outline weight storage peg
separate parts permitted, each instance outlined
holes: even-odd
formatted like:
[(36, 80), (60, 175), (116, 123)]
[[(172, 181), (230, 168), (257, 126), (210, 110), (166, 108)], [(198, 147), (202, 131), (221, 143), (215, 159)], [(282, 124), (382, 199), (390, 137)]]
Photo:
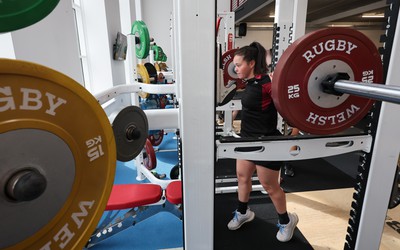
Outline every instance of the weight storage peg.
[(339, 80), (349, 80), (350, 78), (350, 76), (346, 73), (340, 73), (340, 72), (332, 75), (328, 75), (325, 80), (324, 79), (321, 83), (322, 91), (325, 93), (340, 96), (344, 95), (343, 94), (342, 92), (339, 92), (335, 90), (335, 83)]
[(8, 180), (5, 188), (6, 194), (12, 201), (18, 202), (29, 201), (33, 200), (37, 198), (44, 193), (47, 185), (47, 181), (44, 175), (35, 169), (23, 169), (25, 170), (16, 171)]

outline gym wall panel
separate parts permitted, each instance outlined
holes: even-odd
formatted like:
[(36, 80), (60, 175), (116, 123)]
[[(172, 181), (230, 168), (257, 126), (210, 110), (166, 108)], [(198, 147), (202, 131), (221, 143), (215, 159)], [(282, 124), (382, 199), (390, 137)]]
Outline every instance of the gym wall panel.
[[(131, 18), (132, 14), (131, 7), (132, 5), (129, 0), (120, 0), (118, 1), (104, 1), (107, 36), (108, 38), (105, 49), (107, 58), (110, 63), (111, 82), (105, 85), (108, 88), (118, 85), (123, 85), (129, 83), (129, 78), (132, 77), (130, 69), (129, 70), (130, 65), (127, 60), (118, 61), (113, 59), (113, 46), (116, 40), (118, 31), (127, 36), (131, 33)], [(105, 107), (105, 110), (108, 114), (121, 106), (126, 106), (131, 104), (131, 99), (130, 95), (121, 95), (116, 97), (116, 101), (110, 106)]]
[(250, 15), (261, 6), (266, 5), (274, 1), (270, 0), (250, 0), (252, 1), (247, 1), (240, 7), (235, 11), (235, 21), (238, 22), (239, 22), (245, 18)]
[(230, 12), (231, 10), (231, 0), (218, 0), (216, 1), (217, 7), (217, 12)]
[(171, 42), (170, 30), (171, 22), (171, 17), (173, 2), (172, 0), (166, 0), (162, 1), (156, 0), (147, 0), (142, 2), (142, 19), (146, 24), (148, 28), (150, 36), (154, 38), (157, 45), (161, 46), (168, 58), (167, 62), (166, 62), (169, 67), (172, 67), (172, 63)]
[[(260, 30), (254, 29), (247, 29), (247, 35), (243, 37), (240, 37), (235, 39), (235, 43), (236, 47), (243, 47), (241, 46), (247, 45), (254, 41), (257, 41), (261, 43), (267, 49), (272, 47), (272, 42), (273, 32), (271, 28), (271, 30), (263, 29), (265, 30), (258, 29)], [(382, 45), (379, 41), (380, 37), (383, 33), (385, 31), (381, 30), (371, 30), (361, 29), (363, 30), (358, 30), (368, 36), (374, 43), (377, 47), (381, 47)], [(314, 30), (306, 30), (306, 34), (307, 33)]]
[[(135, 19), (136, 14), (135, 16), (136, 7), (134, 3), (129, 0), (119, 0), (119, 8), (121, 27), (121, 32), (126, 35), (130, 34), (132, 25)], [(125, 69), (125, 78), (127, 83), (130, 83), (131, 73), (130, 75), (131, 69), (130, 64), (126, 60), (124, 65)]]
[(249, 44), (254, 41), (260, 42), (263, 46), (267, 49), (272, 47), (273, 33), (272, 29), (270, 30), (261, 30), (247, 29), (247, 33), (246, 36), (238, 38), (235, 39), (235, 43), (236, 47), (241, 47)]
[(88, 64), (90, 73), (90, 85), (89, 90), (93, 95), (110, 88), (113, 87), (113, 80), (112, 73), (110, 47), (111, 47), (106, 15), (105, 4), (104, 0), (95, 1), (89, 0), (81, 0), (81, 4), (84, 12), (83, 19), (86, 38), (86, 44)]
[(56, 8), (46, 17), (40, 21), (28, 27), (12, 32), (11, 34), (15, 51), (15, 55), (16, 59), (29, 61), (41, 64), (61, 72), (67, 75), (83, 85), (83, 75), (80, 62), (77, 35), (72, 7), (71, 0), (61, 0)]
[(379, 40), (381, 35), (384, 34), (384, 30), (383, 29), (381, 30), (358, 30), (363, 33), (372, 40), (377, 47), (382, 47), (382, 44)]
[[(380, 36), (385, 32), (383, 29), (379, 30), (381, 29), (375, 30), (377, 29), (359, 29), (357, 30), (365, 34), (377, 47), (381, 47), (383, 45), (378, 41), (380, 40)], [(308, 33), (315, 30), (317, 29), (306, 29), (306, 33)]]
[[(109, 50), (109, 57), (113, 59), (113, 45), (115, 42), (117, 35), (117, 33), (122, 31), (121, 27), (120, 14), (120, 9), (119, 4), (116, 4), (115, 1), (105, 1), (106, 16), (107, 22), (108, 39), (109, 45), (108, 52)], [(112, 78), (113, 85), (118, 85), (126, 83), (125, 74), (124, 61), (111, 60), (111, 64)]]
[(4, 33), (0, 34), (0, 57), (5, 58), (15, 59), (14, 45), (13, 44), (12, 37), (10, 32), (6, 33)]

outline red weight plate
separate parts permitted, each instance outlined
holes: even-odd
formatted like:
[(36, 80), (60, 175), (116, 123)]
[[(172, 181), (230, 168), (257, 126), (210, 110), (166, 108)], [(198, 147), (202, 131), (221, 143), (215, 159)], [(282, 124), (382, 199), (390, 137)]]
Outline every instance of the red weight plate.
[(164, 132), (163, 130), (154, 130), (150, 131), (148, 138), (153, 146), (157, 146), (161, 144), (162, 140), (163, 140)]
[(163, 73), (159, 72), (161, 73), (158, 73), (158, 77), (157, 81), (159, 84), (163, 84), (166, 83), (165, 77)]
[(167, 106), (165, 105), (168, 105), (168, 99), (167, 95), (164, 94), (159, 96), (160, 102), (160, 108), (163, 109)]
[(233, 49), (226, 52), (222, 55), (221, 62), (222, 60), (223, 77), (224, 85), (226, 86), (228, 85), (230, 81), (237, 81), (238, 79), (237, 74), (235, 71), (235, 67), (233, 62), (234, 56), (235, 53), (237, 49)]
[(157, 162), (155, 152), (152, 144), (148, 138), (146, 141), (145, 148), (146, 154), (144, 157), (143, 161), (144, 165), (148, 170), (152, 170), (156, 168), (157, 164)]
[(216, 27), (216, 36), (218, 36), (218, 33), (220, 25), (222, 18), (223, 17), (219, 17), (217, 18)]
[(233, 46), (233, 42), (234, 40), (233, 35), (234, 34), (230, 33), (228, 35), (228, 50), (231, 50)]
[(326, 76), (340, 72), (348, 73), (351, 81), (382, 83), (383, 79), (383, 70), (379, 53), (373, 42), (361, 32), (347, 28), (329, 28), (312, 32), (300, 38), (287, 48), (281, 57), (274, 72), (272, 84), (272, 96), (277, 110), (288, 123), (307, 133), (323, 135), (337, 133), (350, 127), (362, 119), (368, 112), (374, 101), (366, 98), (345, 94), (338, 96), (323, 93), (320, 85)]
[(222, 60), (223, 76), (224, 86), (229, 86), (233, 80), (236, 84), (236, 88), (239, 89), (244, 89), (245, 87), (245, 82), (237, 77), (237, 75), (235, 71), (235, 67), (233, 62), (234, 56), (235, 53), (237, 49), (233, 49), (228, 51), (223, 54), (221, 60)]

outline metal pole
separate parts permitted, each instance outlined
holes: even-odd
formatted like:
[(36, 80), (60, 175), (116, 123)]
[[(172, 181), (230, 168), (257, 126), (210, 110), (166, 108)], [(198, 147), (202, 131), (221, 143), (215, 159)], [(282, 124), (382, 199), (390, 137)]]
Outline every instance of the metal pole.
[(380, 101), (392, 102), (390, 103), (400, 104), (400, 86), (388, 85), (379, 84), (373, 83), (366, 83), (358, 82), (343, 80), (339, 80), (334, 83), (334, 90), (341, 93), (345, 93), (364, 97)]

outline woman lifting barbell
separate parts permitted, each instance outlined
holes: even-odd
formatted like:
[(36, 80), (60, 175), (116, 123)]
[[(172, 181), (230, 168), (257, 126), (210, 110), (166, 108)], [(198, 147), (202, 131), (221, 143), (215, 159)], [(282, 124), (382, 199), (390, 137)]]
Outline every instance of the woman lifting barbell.
[[(249, 45), (242, 47), (235, 52), (234, 61), (235, 69), (239, 79), (246, 79), (246, 86), (241, 99), (242, 104), (241, 123), (241, 137), (247, 137), (272, 136), (281, 134), (277, 129), (277, 111), (271, 97), (271, 80), (267, 73), (266, 54), (265, 48), (257, 42), (254, 42)], [(238, 181), (238, 208), (235, 210), (233, 219), (228, 224), (228, 228), (231, 230), (239, 229), (244, 223), (252, 221), (255, 216), (254, 212), (249, 209), (248, 204), (252, 187), (252, 176), (256, 170), (260, 182), (272, 201), (279, 217), (277, 239), (282, 242), (288, 241), (292, 238), (294, 230), (298, 222), (298, 216), (294, 213), (288, 213), (286, 206), (286, 196), (279, 183), (279, 174), (282, 162), (262, 161), (258, 161), (237, 159), (236, 170)]]

